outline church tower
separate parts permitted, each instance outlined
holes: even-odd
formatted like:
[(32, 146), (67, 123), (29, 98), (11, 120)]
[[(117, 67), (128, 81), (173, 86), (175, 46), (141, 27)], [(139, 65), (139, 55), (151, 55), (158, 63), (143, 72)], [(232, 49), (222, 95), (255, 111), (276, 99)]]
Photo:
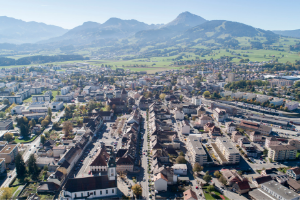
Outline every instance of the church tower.
[(112, 155), (111, 155), (109, 159), (107, 168), (108, 174), (108, 179), (111, 180), (116, 180), (117, 173), (116, 172), (116, 165), (115, 160)]

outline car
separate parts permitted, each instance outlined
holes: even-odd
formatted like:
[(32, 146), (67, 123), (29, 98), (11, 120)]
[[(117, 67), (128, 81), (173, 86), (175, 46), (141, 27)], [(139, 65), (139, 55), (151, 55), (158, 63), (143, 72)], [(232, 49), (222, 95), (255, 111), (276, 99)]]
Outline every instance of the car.
[(142, 154), (145, 155), (145, 153)]
[(89, 171), (88, 173), (90, 176), (91, 172), (91, 171)]
[(198, 189), (198, 186), (194, 187), (197, 189)]
[(31, 149), (28, 150), (31, 151)]
[(145, 177), (144, 179), (143, 177), (143, 181), (146, 181)]
[(10, 174), (9, 177), (10, 178), (13, 176)]

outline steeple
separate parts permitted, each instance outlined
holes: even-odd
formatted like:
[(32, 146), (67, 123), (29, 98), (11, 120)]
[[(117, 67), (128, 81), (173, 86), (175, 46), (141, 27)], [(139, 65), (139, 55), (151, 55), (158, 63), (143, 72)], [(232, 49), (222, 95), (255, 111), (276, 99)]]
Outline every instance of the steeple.
[(107, 164), (108, 178), (110, 180), (116, 180), (116, 165), (115, 160), (113, 154), (113, 152), (111, 152), (109, 160)]

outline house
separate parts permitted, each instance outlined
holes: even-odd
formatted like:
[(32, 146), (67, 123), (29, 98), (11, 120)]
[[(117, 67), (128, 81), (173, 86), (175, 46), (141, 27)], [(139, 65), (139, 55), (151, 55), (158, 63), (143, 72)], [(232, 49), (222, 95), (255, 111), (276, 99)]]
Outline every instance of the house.
[(180, 126), (180, 130), (182, 134), (188, 135), (190, 132), (190, 125), (188, 121), (187, 120), (183, 120), (182, 122), (181, 120)]
[(299, 184), (296, 180), (292, 179), (288, 179), (286, 182), (286, 185), (292, 190), (297, 193), (299, 193), (300, 191), (300, 182)]
[(168, 181), (167, 177), (166, 177), (161, 173), (157, 173), (159, 174), (155, 175), (153, 181), (154, 179), (154, 184), (155, 190), (160, 191), (167, 191), (167, 185)]
[(236, 125), (232, 122), (226, 122), (225, 124), (227, 133), (234, 133), (232, 132), (236, 131)]
[(109, 157), (109, 154), (107, 152), (105, 147), (104, 147), (99, 150), (98, 151), (92, 159), (92, 160), (89, 166), (91, 172), (96, 171), (100, 172), (103, 171), (107, 171), (107, 161)]
[(268, 136), (272, 131), (272, 128), (265, 125), (244, 120), (242, 120), (239, 125), (240, 128), (251, 131), (257, 131), (263, 134), (264, 135)]
[(253, 177), (252, 182), (256, 187), (260, 187), (261, 185), (262, 184), (269, 181), (273, 180), (271, 176), (259, 176), (261, 177), (254, 178)]
[(248, 182), (248, 180), (242, 180), (244, 181), (237, 182), (233, 184), (233, 187), (236, 192), (241, 195), (242, 194), (246, 193), (250, 191), (250, 186)]
[(176, 164), (172, 166), (174, 173), (174, 174), (179, 175), (187, 175), (187, 165), (185, 164)]
[(239, 138), (243, 136), (239, 131), (233, 131), (232, 133), (232, 137), (231, 137), (233, 142), (237, 142)]
[(118, 191), (117, 184), (117, 179), (116, 166), (114, 158), (111, 156), (109, 159), (107, 166), (107, 175), (94, 176), (81, 178), (72, 178), (68, 179), (63, 189), (60, 194), (60, 199), (63, 200), (84, 199), (91, 198), (106, 198), (110, 196), (116, 196)]
[(174, 118), (177, 120), (183, 120), (184, 118), (184, 114), (182, 110), (183, 109), (181, 109), (177, 107), (176, 107), (173, 112), (174, 114)]
[(206, 114), (206, 111), (203, 105), (200, 105), (197, 109), (197, 116), (201, 116)]
[(291, 111), (297, 109), (299, 105), (299, 103), (295, 101), (290, 101), (286, 100), (285, 105), (286, 108)]
[(232, 186), (234, 183), (239, 182), (240, 182), (242, 178), (238, 174), (235, 170), (233, 170), (225, 169), (221, 171), (223, 176), (223, 178), (224, 176), (227, 182), (227, 185)]
[(201, 105), (201, 98), (199, 97), (192, 97), (192, 104), (197, 105)]
[(251, 133), (250, 131), (249, 137), (252, 142), (258, 142), (262, 141), (262, 134), (261, 133), (256, 131), (252, 131)]
[(183, 193), (184, 200), (197, 200), (198, 199), (196, 193), (190, 189), (189, 189), (184, 192)]
[(298, 167), (294, 167), (289, 169), (288, 168), (287, 172), (286, 172), (288, 176), (296, 180), (300, 179), (300, 168)]
[(291, 190), (272, 180), (273, 181), (271, 181), (261, 184), (261, 190), (268, 195), (276, 199), (281, 200), (299, 200), (300, 198), (300, 197), (298, 194)]
[(201, 115), (203, 116), (199, 117), (198, 121), (199, 125), (203, 127), (204, 125), (208, 123), (212, 123), (213, 121), (213, 120), (210, 116), (206, 115)]
[(268, 158), (274, 160), (272, 161), (287, 160), (292, 160), (296, 159), (297, 149), (296, 147), (289, 145), (278, 145), (274, 146), (270, 146), (268, 149)]
[(225, 109), (215, 108), (213, 111), (213, 115), (214, 119), (218, 122), (222, 122), (226, 120), (228, 116), (228, 115)]
[(14, 161), (16, 156), (18, 153), (18, 145), (16, 144), (9, 144), (11, 145), (6, 145), (0, 152), (0, 158), (4, 158), (5, 159), (5, 163), (8, 164)]
[(279, 145), (280, 141), (276, 139), (277, 138), (273, 136), (271, 137), (266, 137), (265, 143), (265, 147), (269, 148), (270, 146), (274, 146)]
[(13, 129), (13, 120), (9, 119), (5, 120), (1, 120), (0, 123), (0, 130), (9, 130)]
[(212, 139), (214, 139), (220, 136), (222, 136), (221, 131), (222, 130), (218, 127), (214, 126), (213, 127), (209, 129), (209, 134)]
[(90, 87), (92, 86), (86, 86), (83, 88), (83, 92), (85, 92), (85, 94), (90, 94), (92, 88)]
[(288, 142), (288, 144), (297, 148), (297, 150), (300, 150), (300, 141), (299, 141), (295, 139), (290, 139)]

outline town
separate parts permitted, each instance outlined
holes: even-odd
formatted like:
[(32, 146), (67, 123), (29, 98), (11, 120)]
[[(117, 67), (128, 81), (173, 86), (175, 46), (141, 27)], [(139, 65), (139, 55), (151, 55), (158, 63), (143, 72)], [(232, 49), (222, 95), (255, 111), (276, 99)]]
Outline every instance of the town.
[(212, 60), (203, 60), (202, 64), (178, 69), (167, 70), (150, 74), (143, 71), (137, 72), (120, 68), (114, 70), (109, 66), (95, 66), (85, 63), (79, 63), (60, 65), (43, 65), (1, 69), (0, 114), (0, 144), (1, 194), (2, 199), (16, 198), (21, 199), (59, 199), (63, 200), (100, 198), (175, 199), (280, 199), (288, 199), (295, 200), (300, 198), (300, 142), (298, 138), (300, 134), (300, 127), (298, 95), (300, 75), (298, 71), (267, 71), (263, 70), (271, 63), (249, 63), (241, 65), (232, 64), (223, 59)]

